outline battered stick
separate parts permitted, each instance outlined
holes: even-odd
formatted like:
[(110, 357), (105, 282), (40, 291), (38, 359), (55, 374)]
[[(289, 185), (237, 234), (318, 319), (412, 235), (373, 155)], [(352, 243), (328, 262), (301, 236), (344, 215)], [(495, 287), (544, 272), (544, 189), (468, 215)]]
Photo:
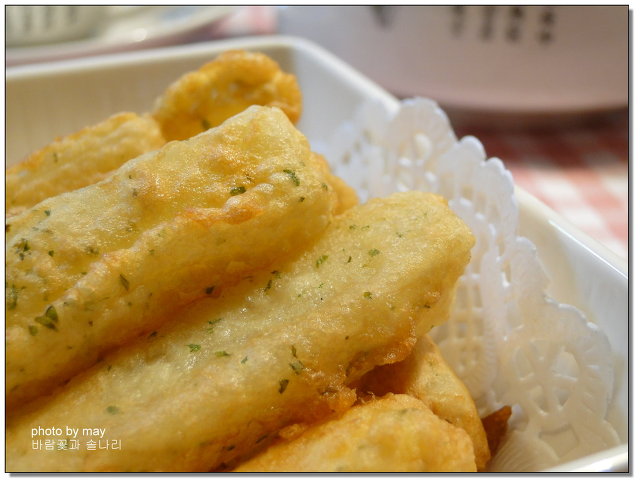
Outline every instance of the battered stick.
[(96, 361), (103, 352), (167, 321), (174, 310), (198, 298), (214, 296), (220, 288), (316, 239), (329, 223), (337, 198), (325, 171), (310, 150), (307, 141), (279, 109), (254, 106), (218, 127), (186, 141), (169, 143), (161, 149), (130, 161), (103, 182), (47, 199), (23, 214), (7, 220), (6, 247), (6, 389), (9, 408), (48, 391)]
[(186, 139), (216, 126), (254, 104), (281, 108), (293, 123), (300, 117), (302, 98), (295, 76), (281, 71), (277, 63), (264, 54), (239, 50), (225, 52), (199, 69), (187, 73), (170, 85), (156, 101), (151, 114), (119, 113), (101, 122), (56, 140), (6, 171), (6, 211), (9, 216), (16, 215), (49, 197), (95, 183), (105, 178), (110, 172), (136, 156), (160, 148), (166, 141)]
[(158, 125), (151, 117), (138, 115), (133, 113), (119, 113), (101, 122), (59, 139), (30, 155), (21, 162), (6, 170), (6, 211), (11, 216), (16, 215), (49, 197), (73, 190), (98, 182), (127, 161), (149, 151), (160, 148), (165, 142)]
[[(171, 324), (149, 334), (135, 344), (122, 349), (78, 377), (50, 401), (37, 402), (30, 411), (10, 421), (7, 433), (7, 467), (9, 471), (204, 471), (222, 467), (263, 448), (282, 427), (299, 422), (313, 422), (350, 407), (356, 394), (348, 385), (376, 366), (402, 360), (411, 350), (417, 334), (441, 323), (448, 310), (449, 295), (468, 261), (473, 238), (468, 228), (450, 211), (442, 197), (411, 191), (357, 206), (336, 217), (318, 241), (291, 263), (273, 266), (214, 297), (197, 302), (174, 318)], [(105, 438), (120, 442), (121, 450), (88, 451), (83, 443), (74, 451), (43, 452), (33, 449), (32, 429), (61, 427), (105, 429)]]
[(238, 472), (476, 472), (473, 449), (470, 438), (464, 431), (439, 418), (421, 401), (410, 396), (390, 394), (380, 399), (376, 399), (351, 408), (343, 415), (310, 428), (297, 438), (271, 446), (264, 452), (233, 470)]
[(419, 338), (410, 356), (401, 362), (376, 368), (364, 377), (360, 385), (361, 390), (371, 391), (378, 395), (384, 395), (388, 392), (409, 394), (425, 402), (435, 414), (467, 432), (472, 438), (478, 471), (483, 470), (491, 456), (485, 431), (476, 406), (468, 390), (444, 359), (440, 351), (429, 335), (425, 334)]
[(293, 123), (297, 122), (302, 110), (302, 96), (295, 76), (281, 71), (277, 63), (263, 53), (238, 50), (225, 51), (215, 59), (196, 70), (187, 73), (177, 80), (156, 100), (151, 114), (159, 124), (163, 134), (167, 140), (183, 140), (211, 127), (217, 126), (225, 120), (252, 105), (279, 107)]

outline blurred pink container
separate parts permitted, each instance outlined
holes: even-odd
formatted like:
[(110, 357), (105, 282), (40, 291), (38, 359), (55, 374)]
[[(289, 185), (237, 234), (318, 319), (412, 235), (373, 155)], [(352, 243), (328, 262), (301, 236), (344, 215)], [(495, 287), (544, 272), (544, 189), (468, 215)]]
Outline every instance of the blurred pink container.
[(629, 6), (341, 6), (311, 7), (282, 7), (279, 12), (279, 29), (281, 33), (303, 36), (319, 43), (399, 96), (421, 95), (433, 98), (450, 111), (535, 115), (558, 114), (578, 114), (621, 108), (628, 106)]

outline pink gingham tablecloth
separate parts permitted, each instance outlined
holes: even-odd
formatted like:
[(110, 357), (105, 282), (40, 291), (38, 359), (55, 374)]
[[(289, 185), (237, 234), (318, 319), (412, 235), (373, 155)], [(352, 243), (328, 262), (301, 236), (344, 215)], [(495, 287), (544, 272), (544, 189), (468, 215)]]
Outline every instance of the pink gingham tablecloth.
[(627, 111), (600, 117), (582, 125), (575, 124), (562, 127), (528, 129), (494, 129), (475, 126), (455, 126), (458, 136), (469, 134), (475, 136), (482, 142), (489, 157), (494, 156), (500, 158), (513, 175), (516, 184), (539, 199), (581, 230), (604, 245), (624, 259), (628, 259), (629, 183), (629, 131)]

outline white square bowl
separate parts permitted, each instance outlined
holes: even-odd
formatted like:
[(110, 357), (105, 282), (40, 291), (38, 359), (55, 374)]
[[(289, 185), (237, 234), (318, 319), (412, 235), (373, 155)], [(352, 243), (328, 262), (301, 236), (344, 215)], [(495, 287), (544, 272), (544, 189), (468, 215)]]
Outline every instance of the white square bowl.
[[(289, 37), (273, 36), (230, 40), (7, 69), (6, 76), (6, 165), (10, 166), (35, 149), (45, 145), (53, 139), (104, 119), (118, 111), (148, 112), (155, 99), (171, 82), (187, 71), (197, 68), (223, 51), (234, 48), (261, 51), (275, 59), (283, 69), (296, 75), (304, 96), (304, 110), (298, 126), (318, 152), (323, 152), (322, 144), (342, 121), (352, 117), (359, 104), (375, 98), (391, 111), (398, 107), (398, 100), (328, 52), (305, 40)], [(515, 187), (520, 213), (519, 233), (536, 244), (539, 258), (551, 282), (547, 293), (558, 301), (576, 306), (608, 335), (615, 357), (615, 381), (611, 413), (608, 417), (621, 439), (622, 445), (555, 467), (549, 471), (626, 471), (628, 467), (628, 428), (629, 424), (628, 391), (629, 367), (628, 264), (600, 244), (579, 231), (534, 197)]]

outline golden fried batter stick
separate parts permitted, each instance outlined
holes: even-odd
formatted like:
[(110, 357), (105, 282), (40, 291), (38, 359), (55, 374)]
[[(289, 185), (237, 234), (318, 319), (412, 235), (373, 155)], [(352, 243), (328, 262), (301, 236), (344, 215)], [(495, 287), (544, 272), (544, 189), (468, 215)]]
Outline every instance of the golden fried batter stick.
[(229, 117), (238, 113), (255, 104), (280, 107), (295, 124), (301, 114), (302, 98), (295, 76), (281, 71), (277, 63), (263, 53), (232, 50), (223, 53), (196, 71), (189, 72), (176, 81), (156, 100), (152, 114), (160, 125), (163, 134), (167, 140), (183, 140), (211, 127), (216, 126)]
[(355, 190), (339, 177), (333, 174), (327, 161), (321, 154), (314, 153), (315, 162), (317, 162), (324, 175), (328, 178), (330, 186), (332, 187), (336, 194), (337, 198), (337, 204), (334, 213), (339, 214), (356, 205), (359, 203), (358, 195)]
[(405, 395), (389, 394), (381, 399), (374, 399), (361, 405), (356, 405), (340, 416), (311, 427), (295, 439), (275, 444), (257, 456), (235, 468), (236, 472), (476, 472), (473, 448), (470, 438), (464, 431), (437, 417), (421, 400)]
[(471, 397), (468, 390), (444, 359), (440, 351), (429, 335), (426, 334), (419, 338), (410, 356), (402, 362), (377, 368), (364, 377), (359, 388), (365, 391), (371, 391), (378, 395), (383, 395), (388, 392), (397, 393), (405, 393), (418, 398), (427, 404), (434, 413), (441, 418), (466, 431), (473, 441), (477, 470), (483, 470), (491, 456), (485, 431), (474, 401)]
[(16, 215), (46, 198), (98, 182), (125, 162), (139, 155), (159, 148), (167, 141), (185, 139), (217, 126), (230, 117), (255, 104), (281, 108), (294, 123), (300, 117), (302, 98), (295, 76), (282, 72), (277, 64), (264, 54), (235, 50), (222, 54), (196, 71), (189, 72), (175, 82), (157, 99), (153, 112), (146, 115), (123, 113), (115, 115), (104, 121), (57, 140), (7, 170), (6, 200), (8, 216)]
[(511, 406), (503, 406), (501, 408), (482, 418), (482, 423), (487, 436), (487, 439), (490, 451), (492, 457), (495, 456), (508, 431), (508, 421), (511, 416), (512, 412)]
[[(10, 418), (7, 433), (7, 470), (12, 471), (203, 471), (223, 466), (263, 448), (284, 426), (302, 422), (314, 422), (352, 406), (356, 393), (347, 386), (377, 365), (400, 361), (411, 351), (417, 333), (443, 322), (437, 306), (444, 302), (469, 259), (473, 238), (469, 230), (449, 209), (442, 197), (411, 191), (359, 205), (336, 217), (317, 242), (289, 263), (275, 265), (233, 287), (223, 288), (218, 297), (196, 302), (163, 327), (111, 355), (76, 378), (51, 399), (37, 402), (24, 414)], [(120, 441), (122, 450), (95, 452), (82, 447), (74, 452), (41, 452), (32, 449), (32, 429), (65, 426), (81, 428), (89, 427), (105, 429), (106, 438)]]
[(142, 116), (132, 113), (119, 113), (104, 121), (57, 140), (29, 156), (20, 163), (6, 170), (6, 208), (9, 216), (18, 214), (46, 198), (98, 182), (125, 162), (142, 154), (160, 148), (165, 141), (156, 122), (150, 116)]
[(30, 210), (7, 220), (6, 247), (6, 398), (10, 407), (42, 394), (96, 361), (103, 352), (161, 324), (175, 309), (199, 298), (215, 295), (216, 290), (316, 239), (329, 223), (337, 196), (306, 140), (279, 109), (254, 106), (218, 127), (184, 142), (171, 142), (161, 149), (129, 161), (103, 182), (44, 200)]

